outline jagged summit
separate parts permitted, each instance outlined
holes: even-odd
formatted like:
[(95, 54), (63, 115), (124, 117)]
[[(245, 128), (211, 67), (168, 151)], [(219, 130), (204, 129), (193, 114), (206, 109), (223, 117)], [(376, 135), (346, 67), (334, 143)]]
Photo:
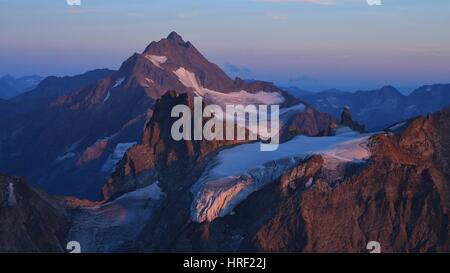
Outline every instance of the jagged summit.
[(167, 39), (173, 41), (177, 42), (181, 42), (184, 43), (184, 40), (177, 32), (173, 31), (167, 36)]
[(145, 49), (143, 53), (144, 54), (149, 53), (153, 53), (158, 52), (162, 49), (166, 49), (170, 48), (173, 50), (176, 48), (188, 48), (192, 47), (193, 49), (193, 45), (189, 42), (186, 42), (178, 33), (173, 31), (167, 37), (162, 39), (158, 41), (152, 41)]
[(399, 90), (394, 87), (395, 86), (390, 85), (386, 85), (382, 87), (380, 91), (381, 91), (382, 94), (390, 94), (402, 96), (402, 95)]
[(357, 122), (353, 120), (352, 115), (350, 111), (350, 107), (346, 105), (343, 110), (343, 111), (341, 115), (341, 122), (340, 122), (342, 126), (346, 126), (350, 128), (355, 131), (362, 133), (365, 131), (365, 126), (360, 124)]

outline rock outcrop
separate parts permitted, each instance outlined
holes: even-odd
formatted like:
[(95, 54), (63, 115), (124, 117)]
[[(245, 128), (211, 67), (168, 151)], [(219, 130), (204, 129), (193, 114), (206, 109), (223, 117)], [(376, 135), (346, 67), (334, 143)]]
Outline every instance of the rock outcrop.
[(0, 174), (0, 252), (16, 253), (45, 253), (64, 252), (65, 246), (64, 237), (68, 222), (67, 215), (64, 206), (61, 201), (51, 197), (41, 191), (30, 186), (21, 178)]
[(362, 133), (365, 131), (365, 126), (360, 124), (352, 119), (352, 114), (351, 116), (350, 108), (347, 106), (345, 106), (343, 111), (341, 115), (341, 119), (340, 123), (342, 126), (346, 126), (355, 131)]

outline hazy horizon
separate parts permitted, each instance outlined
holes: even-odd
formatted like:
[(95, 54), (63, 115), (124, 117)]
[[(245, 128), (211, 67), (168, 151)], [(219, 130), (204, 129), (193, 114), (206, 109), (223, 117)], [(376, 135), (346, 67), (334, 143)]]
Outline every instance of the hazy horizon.
[(295, 0), (196, 0), (146, 1), (142, 0), (122, 1), (83, 0), (80, 6), (68, 6), (65, 0), (21, 1), (0, 0), (0, 31), (3, 38), (0, 42), (0, 75), (9, 74), (16, 76), (30, 75), (57, 76), (80, 74), (93, 69), (104, 68), (117, 69), (123, 61), (135, 52), (140, 52), (152, 41), (166, 37), (172, 31), (176, 31), (186, 40), (191, 41), (210, 61), (219, 64), (231, 77), (238, 76), (245, 79), (258, 79), (273, 82), (280, 86), (295, 86), (305, 90), (316, 91), (334, 88), (346, 91), (367, 90), (379, 88), (385, 85), (392, 85), (405, 93), (422, 85), (449, 82), (450, 68), (450, 36), (445, 34), (450, 26), (449, 10), (450, 2), (445, 0), (431, 1), (384, 0), (382, 6), (368, 6), (365, 0), (341, 0), (311, 3)]

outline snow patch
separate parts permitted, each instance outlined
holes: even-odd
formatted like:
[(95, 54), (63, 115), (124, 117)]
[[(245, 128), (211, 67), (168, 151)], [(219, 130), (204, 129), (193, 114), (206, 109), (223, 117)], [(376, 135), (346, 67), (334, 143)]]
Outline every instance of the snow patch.
[(211, 221), (218, 217), (222, 217), (230, 213), (236, 205), (243, 201), (247, 196), (279, 178), (283, 172), (295, 166), (306, 157), (313, 154), (320, 154), (339, 162), (360, 162), (370, 157), (370, 152), (366, 145), (371, 134), (362, 135), (353, 132), (327, 137), (315, 137), (299, 136), (285, 143), (279, 145), (279, 149), (270, 153), (261, 152), (259, 148), (260, 143), (245, 144), (221, 151), (215, 158), (199, 180), (195, 184), (191, 190), (194, 195), (194, 199), (191, 208), (191, 217), (193, 221), (198, 222)]
[(54, 163), (58, 163), (63, 161), (67, 159), (75, 157), (76, 154), (74, 152), (70, 152), (65, 154), (61, 156), (60, 156), (55, 159)]
[(336, 129), (335, 134), (335, 135), (339, 135), (347, 133), (350, 133), (354, 131), (350, 128), (346, 126), (342, 126), (344, 127), (340, 127)]
[(115, 83), (112, 88), (116, 88), (117, 87), (124, 82), (125, 78), (126, 77), (122, 77), (118, 79), (117, 79)]
[(149, 78), (145, 78), (144, 80), (144, 84), (143, 82), (142, 85), (143, 87), (147, 87), (147, 88), (154, 84), (154, 80), (153, 80)]
[(257, 105), (265, 105), (280, 104), (284, 102), (284, 98), (281, 93), (275, 92), (270, 92), (260, 91), (256, 93), (250, 93), (244, 90), (236, 92), (225, 93), (213, 90), (208, 89), (201, 86), (197, 79), (196, 75), (182, 67), (173, 72), (177, 76), (179, 80), (185, 87), (194, 89), (195, 93), (199, 96), (203, 97), (207, 101), (214, 104), (219, 105), (224, 108), (225, 104), (244, 105), (248, 105), (252, 104)]
[(10, 182), (8, 188), (8, 206), (10, 206), (11, 207), (16, 205), (17, 204), (17, 200), (15, 195), (14, 184)]
[(306, 182), (305, 186), (306, 188), (310, 188), (313, 184), (313, 178), (312, 177)]
[(145, 58), (149, 60), (151, 62), (156, 66), (159, 68), (162, 68), (161, 65), (168, 61), (166, 56), (149, 55), (145, 55)]
[(110, 91), (108, 91), (102, 103), (104, 104), (110, 97), (111, 93), (110, 95)]
[(156, 182), (146, 187), (124, 194), (112, 202), (122, 201), (131, 200), (129, 199), (137, 200), (141, 200), (152, 199), (157, 200), (161, 199), (164, 195), (163, 191), (162, 190), (159, 186), (157, 180)]
[(403, 122), (401, 122), (394, 125), (388, 128), (390, 131), (395, 131), (400, 128), (407, 124), (407, 122), (405, 121)]
[(131, 142), (129, 143), (118, 143), (115, 148), (113, 152), (104, 163), (101, 168), (101, 171), (105, 172), (109, 172), (114, 171), (117, 164), (123, 157), (127, 150), (136, 144), (138, 142)]
[[(252, 105), (274, 105), (283, 103), (285, 99), (281, 93), (260, 91), (256, 93), (250, 93), (244, 90), (236, 92), (225, 93), (205, 88), (199, 83), (195, 74), (182, 67), (173, 72), (185, 87), (193, 89), (196, 95), (201, 97), (210, 104), (218, 105), (224, 110), (226, 109), (226, 105), (241, 105), (245, 106)], [(261, 134), (257, 124), (250, 123), (248, 122), (249, 116), (244, 113), (240, 113), (235, 117), (234, 113), (225, 112), (224, 119), (239, 123), (243, 121), (239, 118), (242, 117), (246, 120), (240, 124), (246, 124), (246, 128), (256, 134)], [(279, 110), (280, 121), (282, 122), (288, 119), (291, 115), (305, 110), (305, 105), (301, 103), (288, 108), (284, 108)], [(268, 126), (270, 123), (270, 113), (266, 118)], [(260, 123), (263, 119), (259, 119)], [(249, 126), (249, 124), (253, 124), (253, 126)], [(248, 109), (241, 109), (244, 111)], [(266, 133), (270, 136), (269, 132)], [(264, 137), (267, 135), (261, 135)]]

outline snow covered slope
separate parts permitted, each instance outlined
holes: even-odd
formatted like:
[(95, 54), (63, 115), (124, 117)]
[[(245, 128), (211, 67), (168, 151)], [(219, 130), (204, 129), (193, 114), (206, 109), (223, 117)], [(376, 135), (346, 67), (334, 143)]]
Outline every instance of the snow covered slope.
[(281, 93), (275, 92), (268, 92), (260, 91), (256, 93), (250, 93), (244, 90), (237, 92), (226, 93), (208, 89), (203, 87), (198, 81), (195, 74), (182, 67), (173, 72), (185, 87), (193, 89), (197, 95), (202, 97), (211, 104), (219, 105), (223, 107), (226, 104), (239, 104), (243, 105), (256, 104), (256, 105), (261, 104), (269, 105), (274, 104), (280, 104), (284, 102), (284, 98)]

